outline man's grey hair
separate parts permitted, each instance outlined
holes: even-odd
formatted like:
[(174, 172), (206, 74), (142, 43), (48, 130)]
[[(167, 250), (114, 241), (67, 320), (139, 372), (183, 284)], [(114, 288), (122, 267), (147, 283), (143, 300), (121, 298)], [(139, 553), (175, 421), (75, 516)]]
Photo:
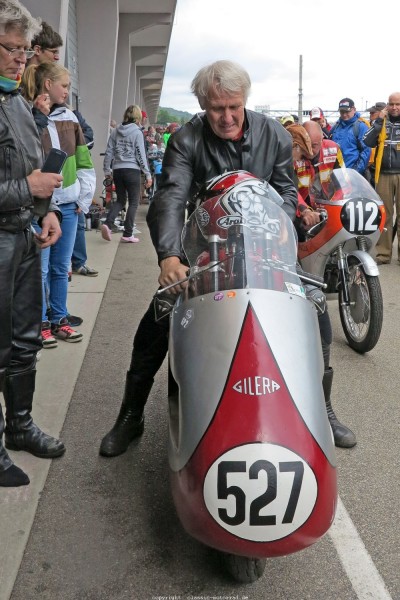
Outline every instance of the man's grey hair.
[(34, 18), (26, 8), (17, 0), (0, 0), (0, 35), (4, 35), (11, 31), (16, 30), (19, 32), (30, 42), (32, 38), (40, 32), (41, 28), (41, 20)]
[(204, 108), (204, 101), (208, 99), (209, 94), (211, 91), (218, 94), (226, 94), (230, 95), (243, 94), (245, 105), (250, 91), (251, 83), (250, 78), (246, 70), (237, 63), (227, 60), (220, 60), (204, 67), (198, 71), (191, 84), (191, 91), (197, 98), (201, 107)]

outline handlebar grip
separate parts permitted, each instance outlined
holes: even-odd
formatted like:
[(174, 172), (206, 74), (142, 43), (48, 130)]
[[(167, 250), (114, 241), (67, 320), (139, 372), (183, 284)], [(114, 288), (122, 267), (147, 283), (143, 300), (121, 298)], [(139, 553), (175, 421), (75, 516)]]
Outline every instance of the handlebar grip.
[(296, 269), (297, 273), (300, 278), (303, 277), (309, 280), (312, 280), (320, 284), (324, 284), (324, 278), (312, 273), (309, 273), (305, 271), (298, 265), (297, 264)]

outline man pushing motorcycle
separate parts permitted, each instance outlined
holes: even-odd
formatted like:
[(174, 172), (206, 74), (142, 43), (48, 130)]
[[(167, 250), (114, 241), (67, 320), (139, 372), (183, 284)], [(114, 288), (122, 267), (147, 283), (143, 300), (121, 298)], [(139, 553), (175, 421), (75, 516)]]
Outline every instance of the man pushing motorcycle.
[[(161, 272), (158, 281), (162, 288), (185, 279), (188, 270), (181, 246), (181, 236), (187, 204), (207, 181), (227, 171), (245, 170), (270, 183), (283, 198), (283, 208), (291, 219), (295, 218), (297, 203), (297, 192), (294, 182), (291, 138), (279, 122), (245, 108), (251, 85), (248, 73), (239, 65), (230, 61), (222, 60), (202, 68), (193, 79), (191, 88), (204, 112), (196, 115), (170, 138), (164, 157), (162, 177), (147, 216), (151, 237), (157, 253)], [(130, 367), (127, 373), (123, 400), (115, 425), (101, 442), (100, 454), (109, 457), (116, 456), (126, 451), (132, 440), (141, 435), (144, 429), (144, 408), (156, 375), (168, 351), (169, 318), (157, 319), (153, 299), (138, 328), (134, 340)], [(329, 416), (336, 444), (348, 447), (347, 438), (351, 431)], [(177, 295), (186, 288), (188, 282), (181, 282), (172, 289)]]

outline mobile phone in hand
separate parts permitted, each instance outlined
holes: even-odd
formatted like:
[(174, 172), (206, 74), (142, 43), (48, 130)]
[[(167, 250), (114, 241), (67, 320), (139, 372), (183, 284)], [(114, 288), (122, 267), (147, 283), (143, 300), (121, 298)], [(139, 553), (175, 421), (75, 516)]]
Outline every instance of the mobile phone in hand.
[[(47, 156), (43, 165), (41, 171), (45, 173), (61, 173), (62, 169), (67, 157), (67, 153), (57, 148), (52, 148)], [(48, 198), (42, 198), (34, 197), (34, 213), (37, 218), (44, 217), (48, 212), (51, 200), (51, 196)]]
[(61, 173), (64, 164), (67, 158), (67, 153), (62, 150), (56, 148), (52, 148), (47, 156), (43, 165), (41, 171), (47, 173)]

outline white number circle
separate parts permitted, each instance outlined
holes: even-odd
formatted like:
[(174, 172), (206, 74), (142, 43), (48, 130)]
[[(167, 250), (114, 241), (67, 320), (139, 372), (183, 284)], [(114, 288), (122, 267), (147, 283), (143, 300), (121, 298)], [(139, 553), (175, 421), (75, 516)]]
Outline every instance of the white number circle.
[(243, 539), (260, 542), (267, 542), (281, 539), (297, 530), (309, 517), (314, 507), (317, 496), (317, 481), (311, 468), (299, 455), (284, 447), (266, 443), (253, 443), (233, 448), (218, 458), (209, 469), (204, 481), (203, 494), (207, 509), (216, 522), (229, 532)]

